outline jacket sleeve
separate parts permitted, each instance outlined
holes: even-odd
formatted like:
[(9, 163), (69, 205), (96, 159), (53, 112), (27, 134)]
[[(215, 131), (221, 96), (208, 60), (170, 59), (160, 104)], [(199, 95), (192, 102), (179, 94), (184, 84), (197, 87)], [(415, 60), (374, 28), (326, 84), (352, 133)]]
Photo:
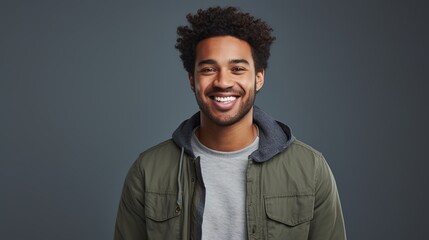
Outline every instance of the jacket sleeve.
[(117, 214), (114, 236), (114, 240), (142, 240), (147, 239), (146, 232), (146, 224), (144, 212), (144, 180), (143, 175), (138, 166), (138, 161), (136, 161), (130, 169), (125, 180)]
[(326, 161), (322, 155), (317, 155), (317, 165), (315, 175), (315, 196), (314, 215), (310, 225), (309, 240), (323, 239), (324, 240), (346, 240), (346, 235), (344, 221), (338, 191), (334, 177)]

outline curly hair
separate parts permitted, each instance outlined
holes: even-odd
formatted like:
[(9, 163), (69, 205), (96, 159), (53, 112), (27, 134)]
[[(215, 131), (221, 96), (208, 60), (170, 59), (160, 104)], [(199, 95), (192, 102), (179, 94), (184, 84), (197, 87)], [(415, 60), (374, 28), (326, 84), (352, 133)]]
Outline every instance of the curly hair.
[(245, 41), (249, 44), (252, 50), (252, 56), (254, 60), (256, 70), (267, 69), (267, 62), (270, 55), (270, 47), (275, 39), (271, 34), (273, 30), (269, 25), (260, 19), (253, 17), (248, 13), (244, 13), (234, 7), (212, 7), (205, 10), (199, 9), (195, 15), (189, 14), (186, 17), (191, 26), (179, 26), (177, 29), (178, 39), (177, 37), (175, 48), (180, 51), (180, 57), (187, 72), (191, 74), (194, 70), (196, 47), (199, 42), (207, 38), (218, 36), (225, 36), (229, 35)]

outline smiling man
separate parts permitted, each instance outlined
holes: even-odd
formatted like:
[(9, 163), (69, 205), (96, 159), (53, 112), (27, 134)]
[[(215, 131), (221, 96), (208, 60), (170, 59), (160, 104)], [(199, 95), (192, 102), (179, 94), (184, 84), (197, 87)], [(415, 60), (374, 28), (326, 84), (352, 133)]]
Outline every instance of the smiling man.
[(253, 123), (253, 107), (256, 91), (262, 87), (264, 79), (264, 70), (256, 71), (255, 68), (250, 45), (247, 42), (231, 36), (218, 36), (205, 39), (199, 42), (196, 47), (196, 65), (193, 73), (189, 75), (190, 84), (195, 94), (197, 102), (200, 108), (201, 123), (197, 133), (199, 141), (209, 148), (220, 151), (234, 151), (239, 150), (247, 146), (254, 141), (256, 134), (256, 127)]
[(271, 35), (272, 29), (263, 21), (232, 7), (222, 8), (216, 7), (198, 11), (195, 15), (187, 15), (190, 26), (179, 26), (176, 47), (180, 52), (182, 61), (187, 72), (190, 86), (195, 95), (200, 111), (180, 125), (174, 133), (172, 138), (143, 152), (132, 166), (126, 178), (116, 220), (115, 239), (295, 239), (324, 239), (341, 240), (346, 239), (341, 206), (334, 178), (323, 156), (317, 151), (293, 137), (289, 127), (275, 120), (254, 105), (256, 93), (262, 88), (271, 44), (275, 38)]

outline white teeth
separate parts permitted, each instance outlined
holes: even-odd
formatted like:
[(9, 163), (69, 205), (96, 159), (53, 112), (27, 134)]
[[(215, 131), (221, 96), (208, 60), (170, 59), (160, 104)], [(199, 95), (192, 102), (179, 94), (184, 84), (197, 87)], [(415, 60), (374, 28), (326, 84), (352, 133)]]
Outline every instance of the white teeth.
[(233, 96), (229, 96), (227, 97), (214, 97), (215, 100), (219, 102), (228, 102), (232, 101), (236, 99), (237, 98)]

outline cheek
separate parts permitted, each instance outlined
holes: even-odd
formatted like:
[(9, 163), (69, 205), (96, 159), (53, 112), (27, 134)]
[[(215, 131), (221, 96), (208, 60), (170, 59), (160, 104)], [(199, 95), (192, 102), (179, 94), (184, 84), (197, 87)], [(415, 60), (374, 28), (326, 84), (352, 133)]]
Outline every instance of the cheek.
[(196, 82), (195, 85), (195, 93), (199, 95), (204, 95), (204, 92), (206, 88), (205, 86), (198, 82)]
[(247, 90), (248, 91), (252, 91), (256, 90), (257, 86), (256, 78), (254, 77), (250, 80), (251, 79), (246, 79), (248, 80), (244, 81), (240, 84), (242, 88)]
[(210, 81), (206, 79), (200, 79), (200, 80), (195, 82), (195, 89), (199, 91), (200, 92), (204, 93), (204, 91), (207, 91), (210, 87)]

